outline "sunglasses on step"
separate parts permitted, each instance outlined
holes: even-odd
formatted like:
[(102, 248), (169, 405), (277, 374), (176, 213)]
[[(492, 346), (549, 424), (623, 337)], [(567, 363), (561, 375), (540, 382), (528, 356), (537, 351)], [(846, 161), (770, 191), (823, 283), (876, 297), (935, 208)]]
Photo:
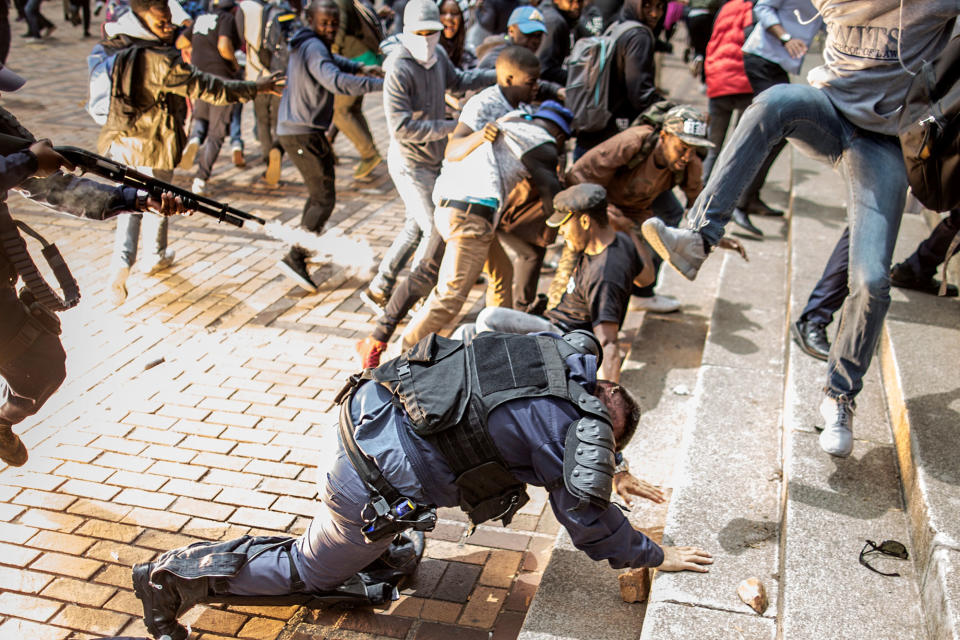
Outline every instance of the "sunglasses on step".
[(882, 541), (879, 545), (870, 540), (866, 540), (865, 544), (859, 555), (859, 563), (875, 573), (886, 576), (901, 576), (896, 572), (883, 572), (871, 566), (867, 561), (867, 555), (880, 553), (885, 556), (896, 558), (903, 560), (908, 559), (909, 555), (905, 545), (897, 541), (889, 540)]

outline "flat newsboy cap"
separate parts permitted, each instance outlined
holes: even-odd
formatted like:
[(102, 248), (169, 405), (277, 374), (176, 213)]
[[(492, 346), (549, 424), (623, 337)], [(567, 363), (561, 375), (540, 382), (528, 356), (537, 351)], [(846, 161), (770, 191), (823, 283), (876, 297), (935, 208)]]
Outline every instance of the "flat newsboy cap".
[(607, 208), (607, 197), (606, 190), (600, 185), (589, 183), (584, 183), (567, 188), (557, 194), (553, 199), (554, 212), (547, 221), (547, 225), (555, 228), (560, 226), (575, 214), (586, 213), (601, 208)]

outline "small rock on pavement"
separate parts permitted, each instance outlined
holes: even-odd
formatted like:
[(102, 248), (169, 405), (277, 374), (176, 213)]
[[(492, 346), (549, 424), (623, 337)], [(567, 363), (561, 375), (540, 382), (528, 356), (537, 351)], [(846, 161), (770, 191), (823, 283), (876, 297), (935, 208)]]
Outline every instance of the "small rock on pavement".
[(629, 603), (643, 602), (648, 598), (650, 587), (650, 570), (647, 568), (631, 569), (618, 575), (621, 596), (623, 601)]
[(763, 583), (757, 577), (751, 577), (743, 581), (738, 585), (737, 592), (741, 600), (753, 609), (762, 616), (768, 605), (768, 600)]

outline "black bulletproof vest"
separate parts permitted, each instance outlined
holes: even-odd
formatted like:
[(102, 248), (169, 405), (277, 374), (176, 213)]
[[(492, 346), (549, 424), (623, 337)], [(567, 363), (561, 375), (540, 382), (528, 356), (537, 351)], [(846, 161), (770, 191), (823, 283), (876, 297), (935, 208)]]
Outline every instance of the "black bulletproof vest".
[(506, 525), (528, 499), (524, 485), (511, 475), (488, 433), (486, 420), (492, 410), (513, 399), (551, 396), (570, 401), (580, 410), (584, 405), (577, 400), (589, 395), (585, 389), (568, 379), (565, 358), (579, 351), (566, 342), (549, 336), (533, 336), (483, 332), (468, 345), (434, 335), (424, 339), (401, 356), (367, 374), (388, 388), (402, 404), (414, 430), (438, 448), (455, 474), (463, 509), (475, 525), (490, 519), (500, 519)]

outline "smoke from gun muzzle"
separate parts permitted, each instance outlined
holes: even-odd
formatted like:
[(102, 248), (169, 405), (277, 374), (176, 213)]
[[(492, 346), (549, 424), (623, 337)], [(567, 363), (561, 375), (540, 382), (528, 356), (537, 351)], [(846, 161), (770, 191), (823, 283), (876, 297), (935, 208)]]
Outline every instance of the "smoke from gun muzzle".
[(330, 261), (345, 267), (350, 267), (361, 269), (371, 266), (375, 259), (374, 252), (366, 240), (347, 237), (340, 231), (336, 229), (329, 230), (322, 234), (318, 235), (304, 229), (288, 227), (278, 222), (270, 222), (262, 227), (266, 234), (289, 245), (297, 245), (309, 251), (316, 257)]

